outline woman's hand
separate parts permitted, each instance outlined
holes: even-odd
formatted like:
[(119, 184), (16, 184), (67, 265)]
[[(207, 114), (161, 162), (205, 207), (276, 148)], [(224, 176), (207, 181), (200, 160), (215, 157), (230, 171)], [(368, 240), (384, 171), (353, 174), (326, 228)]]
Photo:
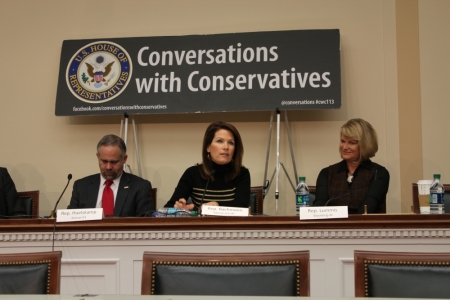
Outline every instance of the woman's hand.
[(209, 206), (219, 206), (218, 202), (212, 201), (210, 202), (205, 203), (202, 205)]
[(174, 207), (174, 208), (178, 208), (183, 209), (190, 210), (194, 209), (194, 204), (187, 204), (186, 200), (183, 198), (182, 198), (175, 202)]

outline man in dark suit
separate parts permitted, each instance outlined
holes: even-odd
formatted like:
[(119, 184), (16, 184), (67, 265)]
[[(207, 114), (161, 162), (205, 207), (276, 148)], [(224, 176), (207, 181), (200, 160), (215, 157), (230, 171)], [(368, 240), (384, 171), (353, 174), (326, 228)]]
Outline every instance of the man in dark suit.
[(6, 217), (22, 215), (26, 215), (25, 209), (22, 202), (21, 202), (17, 193), (15, 185), (6, 168), (0, 167), (0, 217)]
[(72, 196), (68, 209), (85, 208), (103, 208), (105, 215), (108, 215), (109, 208), (104, 206), (107, 201), (103, 195), (105, 190), (110, 190), (114, 197), (111, 209), (111, 215), (118, 217), (129, 217), (150, 215), (155, 209), (155, 204), (151, 195), (152, 187), (149, 181), (123, 171), (124, 165), (127, 159), (125, 143), (121, 138), (115, 135), (105, 135), (99, 142), (97, 146), (97, 156), (100, 170), (100, 174), (90, 175), (74, 182)]

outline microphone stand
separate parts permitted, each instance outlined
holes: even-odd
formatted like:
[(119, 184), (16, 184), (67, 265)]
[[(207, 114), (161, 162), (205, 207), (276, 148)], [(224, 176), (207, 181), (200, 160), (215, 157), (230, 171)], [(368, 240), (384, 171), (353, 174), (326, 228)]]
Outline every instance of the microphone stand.
[(201, 216), (202, 216), (202, 207), (206, 193), (207, 188), (212, 177), (215, 173), (215, 170), (213, 169), (211, 169), (210, 174), (206, 183), (203, 195), (201, 200), (200, 205), (198, 209), (198, 215)]
[(49, 218), (51, 219), (55, 219), (55, 217), (56, 209), (64, 193), (67, 188), (69, 183), (72, 178), (72, 174), (68, 174), (68, 181), (64, 189), (56, 203), (53, 210), (51, 210), (51, 213)]
[(59, 203), (65, 191), (68, 186), (69, 183), (72, 178), (72, 174), (68, 174), (68, 181), (64, 189), (56, 203), (54, 208), (51, 212), (51, 214), (50, 218), (53, 219), (54, 219), (53, 229), (52, 246), (52, 251), (54, 251), (55, 232), (56, 230), (56, 221), (55, 214), (57, 206)]
[(354, 191), (358, 190), (367, 186), (371, 184), (366, 184), (364, 185), (363, 185), (359, 187), (349, 191), (349, 192), (343, 194), (329, 199), (325, 204), (324, 206), (328, 206), (329, 203), (334, 200), (347, 195), (353, 192)]

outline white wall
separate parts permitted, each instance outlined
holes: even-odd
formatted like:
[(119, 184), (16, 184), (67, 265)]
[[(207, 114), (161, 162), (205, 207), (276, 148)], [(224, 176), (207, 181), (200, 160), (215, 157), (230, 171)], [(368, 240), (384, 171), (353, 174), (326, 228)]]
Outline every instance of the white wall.
[[(339, 28), (341, 35), (342, 92), (342, 106), (340, 110), (288, 112), (298, 174), (306, 176), (308, 184), (313, 185), (321, 168), (338, 161), (339, 128), (347, 119), (361, 117), (370, 122), (378, 132), (380, 149), (374, 160), (387, 167), (391, 174), (391, 184), (388, 196), (388, 211), (400, 212), (398, 122), (396, 86), (395, 3), (389, 0), (358, 1), (354, 0), (297, 0), (260, 1), (256, 0), (185, 1), (165, 0), (141, 1), (100, 0), (96, 1), (22, 0), (3, 2), (0, 12), (0, 31), (2, 38), (0, 53), (2, 68), (0, 79), (2, 112), (0, 120), (2, 145), (0, 165), (7, 167), (19, 190), (39, 189), (41, 193), (41, 215), (48, 214), (66, 183), (66, 177), (69, 172), (77, 179), (98, 171), (95, 150), (96, 143), (105, 133), (119, 133), (121, 116), (87, 117), (55, 117), (54, 111), (61, 45), (65, 39), (79, 39), (199, 34), (306, 29)], [(162, 206), (170, 196), (180, 176), (187, 167), (200, 161), (200, 152), (203, 133), (209, 123), (220, 119), (235, 124), (242, 135), (245, 148), (244, 163), (251, 171), (252, 185), (261, 185), (263, 181), (270, 112), (253, 112), (249, 113), (217, 113), (197, 115), (137, 115), (136, 119), (143, 174), (158, 190), (158, 206)], [(444, 82), (448, 64), (447, 51), (432, 52), (431, 62), (423, 60), (422, 72), (429, 66), (423, 100), (428, 101), (429, 92), (443, 104), (447, 95), (444, 85), (436, 86), (437, 79)], [(420, 1), (421, 19), (421, 38), (437, 27), (448, 24), (447, 15), (440, 7), (448, 9), (448, 2), (437, 1)], [(280, 176), (279, 215), (294, 215), (293, 192), (283, 172)], [(294, 181), (288, 144), (283, 123), (280, 158)], [(433, 127), (430, 123), (444, 131), (445, 119), (432, 117), (428, 120), (424, 110), (424, 137)], [(275, 214), (274, 183), (266, 199), (265, 213)], [(131, 129), (129, 135), (129, 161), (136, 174), (137, 166)], [(427, 157), (423, 162), (441, 157), (442, 149), (429, 145), (430, 149), (424, 147)], [(275, 167), (275, 139), (273, 134), (268, 174), (269, 179)], [(441, 170), (429, 163), (431, 171), (425, 168), (426, 173), (441, 171), (443, 178), (450, 178), (450, 171)], [(71, 190), (70, 186), (60, 205), (64, 207), (69, 203)], [(436, 16), (432, 10), (437, 10), (440, 15)], [(421, 49), (431, 46), (427, 42)]]

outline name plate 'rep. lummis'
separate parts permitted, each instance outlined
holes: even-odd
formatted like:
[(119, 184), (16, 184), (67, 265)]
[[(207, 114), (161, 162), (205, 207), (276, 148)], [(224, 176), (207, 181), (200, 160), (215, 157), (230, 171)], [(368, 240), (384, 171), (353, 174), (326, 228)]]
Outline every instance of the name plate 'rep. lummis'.
[(341, 107), (340, 48), (339, 29), (324, 30), (301, 30), (181, 36), (122, 38), (87, 40), (65, 40), (62, 46), (55, 112), (56, 116), (119, 114), (126, 112), (134, 114), (154, 114), (241, 111), (261, 111), (278, 109), (289, 110), (316, 109), (335, 109)]
[(302, 220), (327, 219), (348, 218), (348, 206), (324, 206), (322, 207), (318, 206), (316, 207), (300, 207), (299, 216), (301, 221)]

